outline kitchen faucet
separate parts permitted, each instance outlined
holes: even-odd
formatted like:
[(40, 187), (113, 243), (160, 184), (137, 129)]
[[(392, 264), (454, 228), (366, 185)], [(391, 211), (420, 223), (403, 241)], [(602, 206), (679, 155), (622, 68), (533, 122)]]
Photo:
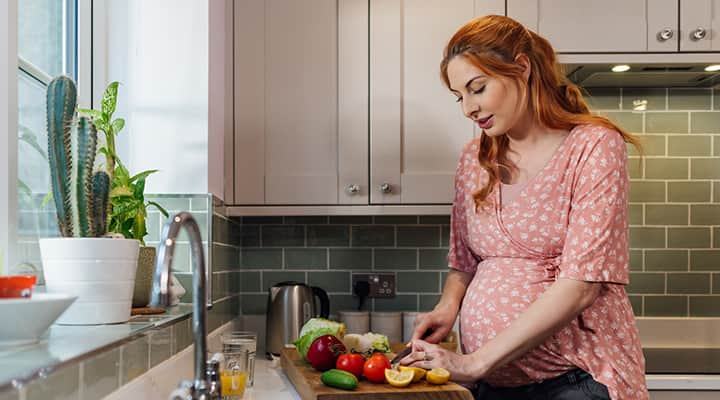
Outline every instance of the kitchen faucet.
[(201, 400), (220, 399), (219, 365), (217, 361), (206, 361), (207, 348), (206, 335), (206, 300), (207, 296), (206, 275), (206, 269), (200, 232), (197, 223), (191, 214), (187, 212), (180, 212), (168, 219), (163, 228), (160, 244), (155, 266), (150, 307), (168, 306), (170, 302), (169, 283), (175, 245), (181, 228), (185, 227), (189, 235), (191, 248), (193, 277), (192, 284), (194, 352), (194, 381), (185, 381), (180, 384), (180, 389), (173, 392), (172, 399), (189, 400)]

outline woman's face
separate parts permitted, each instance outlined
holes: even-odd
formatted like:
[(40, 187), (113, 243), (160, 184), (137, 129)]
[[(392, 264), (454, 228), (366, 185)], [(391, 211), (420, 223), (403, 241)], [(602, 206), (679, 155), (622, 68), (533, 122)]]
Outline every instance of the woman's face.
[(457, 96), (457, 100), (461, 105), (463, 113), (472, 120), (489, 136), (498, 136), (512, 131), (526, 111), (526, 101), (522, 98), (522, 94), (515, 82), (503, 77), (490, 77), (463, 57), (458, 55), (449, 61), (447, 69), (451, 92)]

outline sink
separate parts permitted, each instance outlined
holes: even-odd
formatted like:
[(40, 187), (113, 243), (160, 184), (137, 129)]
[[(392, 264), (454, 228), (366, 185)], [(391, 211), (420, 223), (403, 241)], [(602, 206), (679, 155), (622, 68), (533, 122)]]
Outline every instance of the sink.
[(646, 360), (646, 373), (651, 374), (720, 374), (720, 348), (694, 347), (655, 347), (653, 348), (643, 348), (643, 352)]

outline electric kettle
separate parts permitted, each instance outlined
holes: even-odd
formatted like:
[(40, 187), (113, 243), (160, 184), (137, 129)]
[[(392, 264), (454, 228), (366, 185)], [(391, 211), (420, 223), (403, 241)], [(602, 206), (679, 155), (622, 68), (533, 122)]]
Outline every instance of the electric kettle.
[[(299, 333), (302, 327), (310, 318), (316, 317), (329, 318), (329, 299), (325, 290), (299, 282), (288, 281), (276, 284), (268, 289), (267, 315), (266, 322), (266, 353), (278, 356), (285, 344), (291, 344), (299, 337)], [(316, 309), (315, 296), (320, 300), (320, 309), (319, 314)]]

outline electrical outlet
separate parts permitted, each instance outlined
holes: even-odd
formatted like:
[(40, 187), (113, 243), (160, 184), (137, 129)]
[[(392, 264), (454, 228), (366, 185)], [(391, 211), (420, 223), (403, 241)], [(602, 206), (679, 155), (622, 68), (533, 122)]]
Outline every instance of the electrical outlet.
[(380, 273), (376, 274), (372, 273), (352, 273), (352, 284), (354, 288), (357, 281), (365, 281), (369, 283), (369, 292), (368, 297), (373, 298), (391, 298), (395, 297), (395, 273)]

